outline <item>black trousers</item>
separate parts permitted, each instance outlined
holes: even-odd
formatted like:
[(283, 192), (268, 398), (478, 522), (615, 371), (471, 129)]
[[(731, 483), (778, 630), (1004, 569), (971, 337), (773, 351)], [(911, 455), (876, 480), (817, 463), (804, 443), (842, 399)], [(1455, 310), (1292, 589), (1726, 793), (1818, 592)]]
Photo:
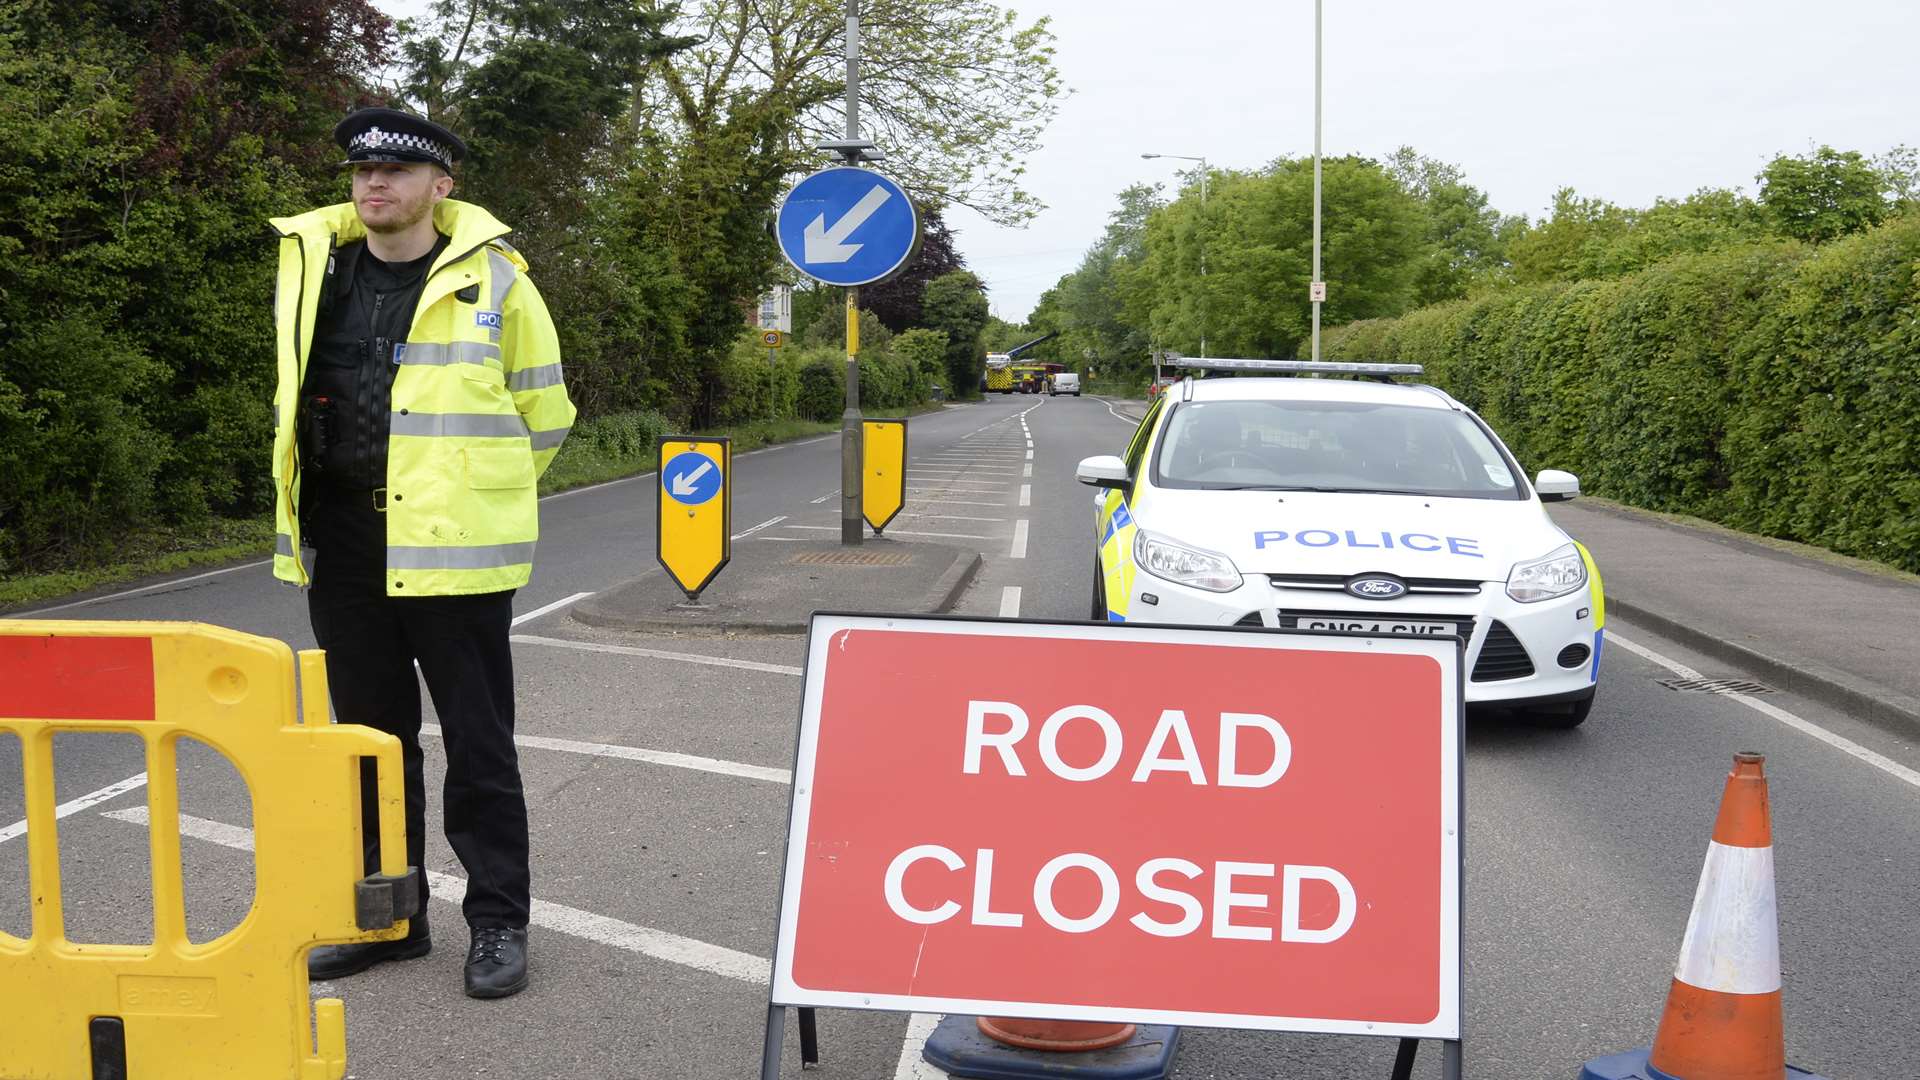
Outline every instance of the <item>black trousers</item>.
[[(440, 721), (447, 761), (444, 797), (445, 835), (470, 877), (462, 910), (471, 926), (523, 928), (528, 924), (530, 901), (528, 820), (513, 735), (514, 697), (509, 635), (512, 591), (469, 596), (394, 598), (363, 581), (328, 579), (323, 555), (309, 595), (310, 616), (319, 646), (325, 650), (331, 697), (338, 722), (361, 724), (392, 734), (403, 743), (407, 864), (425, 868), (425, 803), (419, 686), (413, 665), (417, 659)], [(363, 823), (368, 873), (377, 872), (379, 852), (374, 762), (363, 760)]]

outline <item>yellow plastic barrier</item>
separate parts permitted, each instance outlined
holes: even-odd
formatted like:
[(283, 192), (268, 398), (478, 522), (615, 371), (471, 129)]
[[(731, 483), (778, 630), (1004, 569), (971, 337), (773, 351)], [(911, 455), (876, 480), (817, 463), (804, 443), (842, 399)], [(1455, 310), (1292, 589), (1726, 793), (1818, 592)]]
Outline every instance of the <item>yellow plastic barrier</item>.
[[(76, 1080), (113, 1076), (141, 1080), (340, 1080), (345, 1074), (345, 1018), (338, 998), (310, 1004), (306, 954), (316, 943), (394, 939), (419, 903), (418, 871), (406, 869), (399, 742), (370, 728), (330, 724), (323, 655), (309, 650), (297, 657), (305, 710), (296, 711), (295, 655), (281, 642), (194, 623), (0, 621), (0, 729), (18, 733), (23, 751), (33, 925), (27, 940), (0, 932), (0, 1076), (12, 1080)], [(52, 739), (57, 731), (133, 731), (146, 744), (154, 923), (152, 945), (80, 944), (64, 936)], [(211, 942), (189, 941), (182, 884), (176, 752), (181, 737), (197, 738), (225, 754), (251, 789), (256, 883), (252, 907), (237, 927)], [(383, 874), (365, 879), (360, 831), (360, 757), (376, 758)]]

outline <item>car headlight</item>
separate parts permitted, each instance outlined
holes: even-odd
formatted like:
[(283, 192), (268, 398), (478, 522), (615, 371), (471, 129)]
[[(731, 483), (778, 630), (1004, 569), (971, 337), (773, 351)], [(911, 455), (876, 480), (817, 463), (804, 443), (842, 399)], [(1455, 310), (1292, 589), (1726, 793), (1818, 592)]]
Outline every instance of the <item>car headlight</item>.
[(1243, 582), (1237, 567), (1224, 555), (1187, 546), (1141, 529), (1135, 533), (1134, 554), (1137, 565), (1156, 577), (1208, 591), (1230, 592), (1239, 588)]
[(1518, 602), (1531, 603), (1563, 596), (1584, 587), (1588, 581), (1584, 560), (1575, 546), (1569, 543), (1539, 560), (1515, 564), (1510, 573), (1506, 587), (1507, 595)]

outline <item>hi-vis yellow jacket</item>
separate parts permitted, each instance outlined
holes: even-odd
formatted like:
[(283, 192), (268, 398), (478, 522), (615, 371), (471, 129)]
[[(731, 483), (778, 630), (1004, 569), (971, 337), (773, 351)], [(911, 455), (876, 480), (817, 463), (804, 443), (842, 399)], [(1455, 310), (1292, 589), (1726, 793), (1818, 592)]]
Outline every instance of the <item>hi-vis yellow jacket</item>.
[[(447, 199), (435, 206), (434, 225), (451, 239), (429, 271), (404, 348), (396, 349), (386, 488), (386, 592), (390, 597), (486, 593), (522, 587), (530, 578), (538, 524), (535, 480), (550, 464), (576, 416), (563, 382), (558, 343), (552, 321), (519, 256), (503, 239), (509, 230), (483, 208)], [(326, 268), (334, 247), (366, 236), (350, 202), (271, 221), (281, 238), (275, 297), (278, 367), (272, 473), (276, 489), (276, 577), (305, 586), (310, 580), (300, 558), (300, 463), (296, 433), (297, 400), (306, 371)]]

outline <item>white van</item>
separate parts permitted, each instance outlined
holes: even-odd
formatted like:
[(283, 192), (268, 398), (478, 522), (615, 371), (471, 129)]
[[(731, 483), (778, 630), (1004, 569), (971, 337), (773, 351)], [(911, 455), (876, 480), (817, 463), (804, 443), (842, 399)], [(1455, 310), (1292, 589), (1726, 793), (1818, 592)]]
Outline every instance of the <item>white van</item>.
[(1075, 396), (1081, 396), (1081, 386), (1079, 374), (1071, 372), (1060, 372), (1053, 375), (1049, 392), (1051, 397), (1064, 393), (1069, 393)]

